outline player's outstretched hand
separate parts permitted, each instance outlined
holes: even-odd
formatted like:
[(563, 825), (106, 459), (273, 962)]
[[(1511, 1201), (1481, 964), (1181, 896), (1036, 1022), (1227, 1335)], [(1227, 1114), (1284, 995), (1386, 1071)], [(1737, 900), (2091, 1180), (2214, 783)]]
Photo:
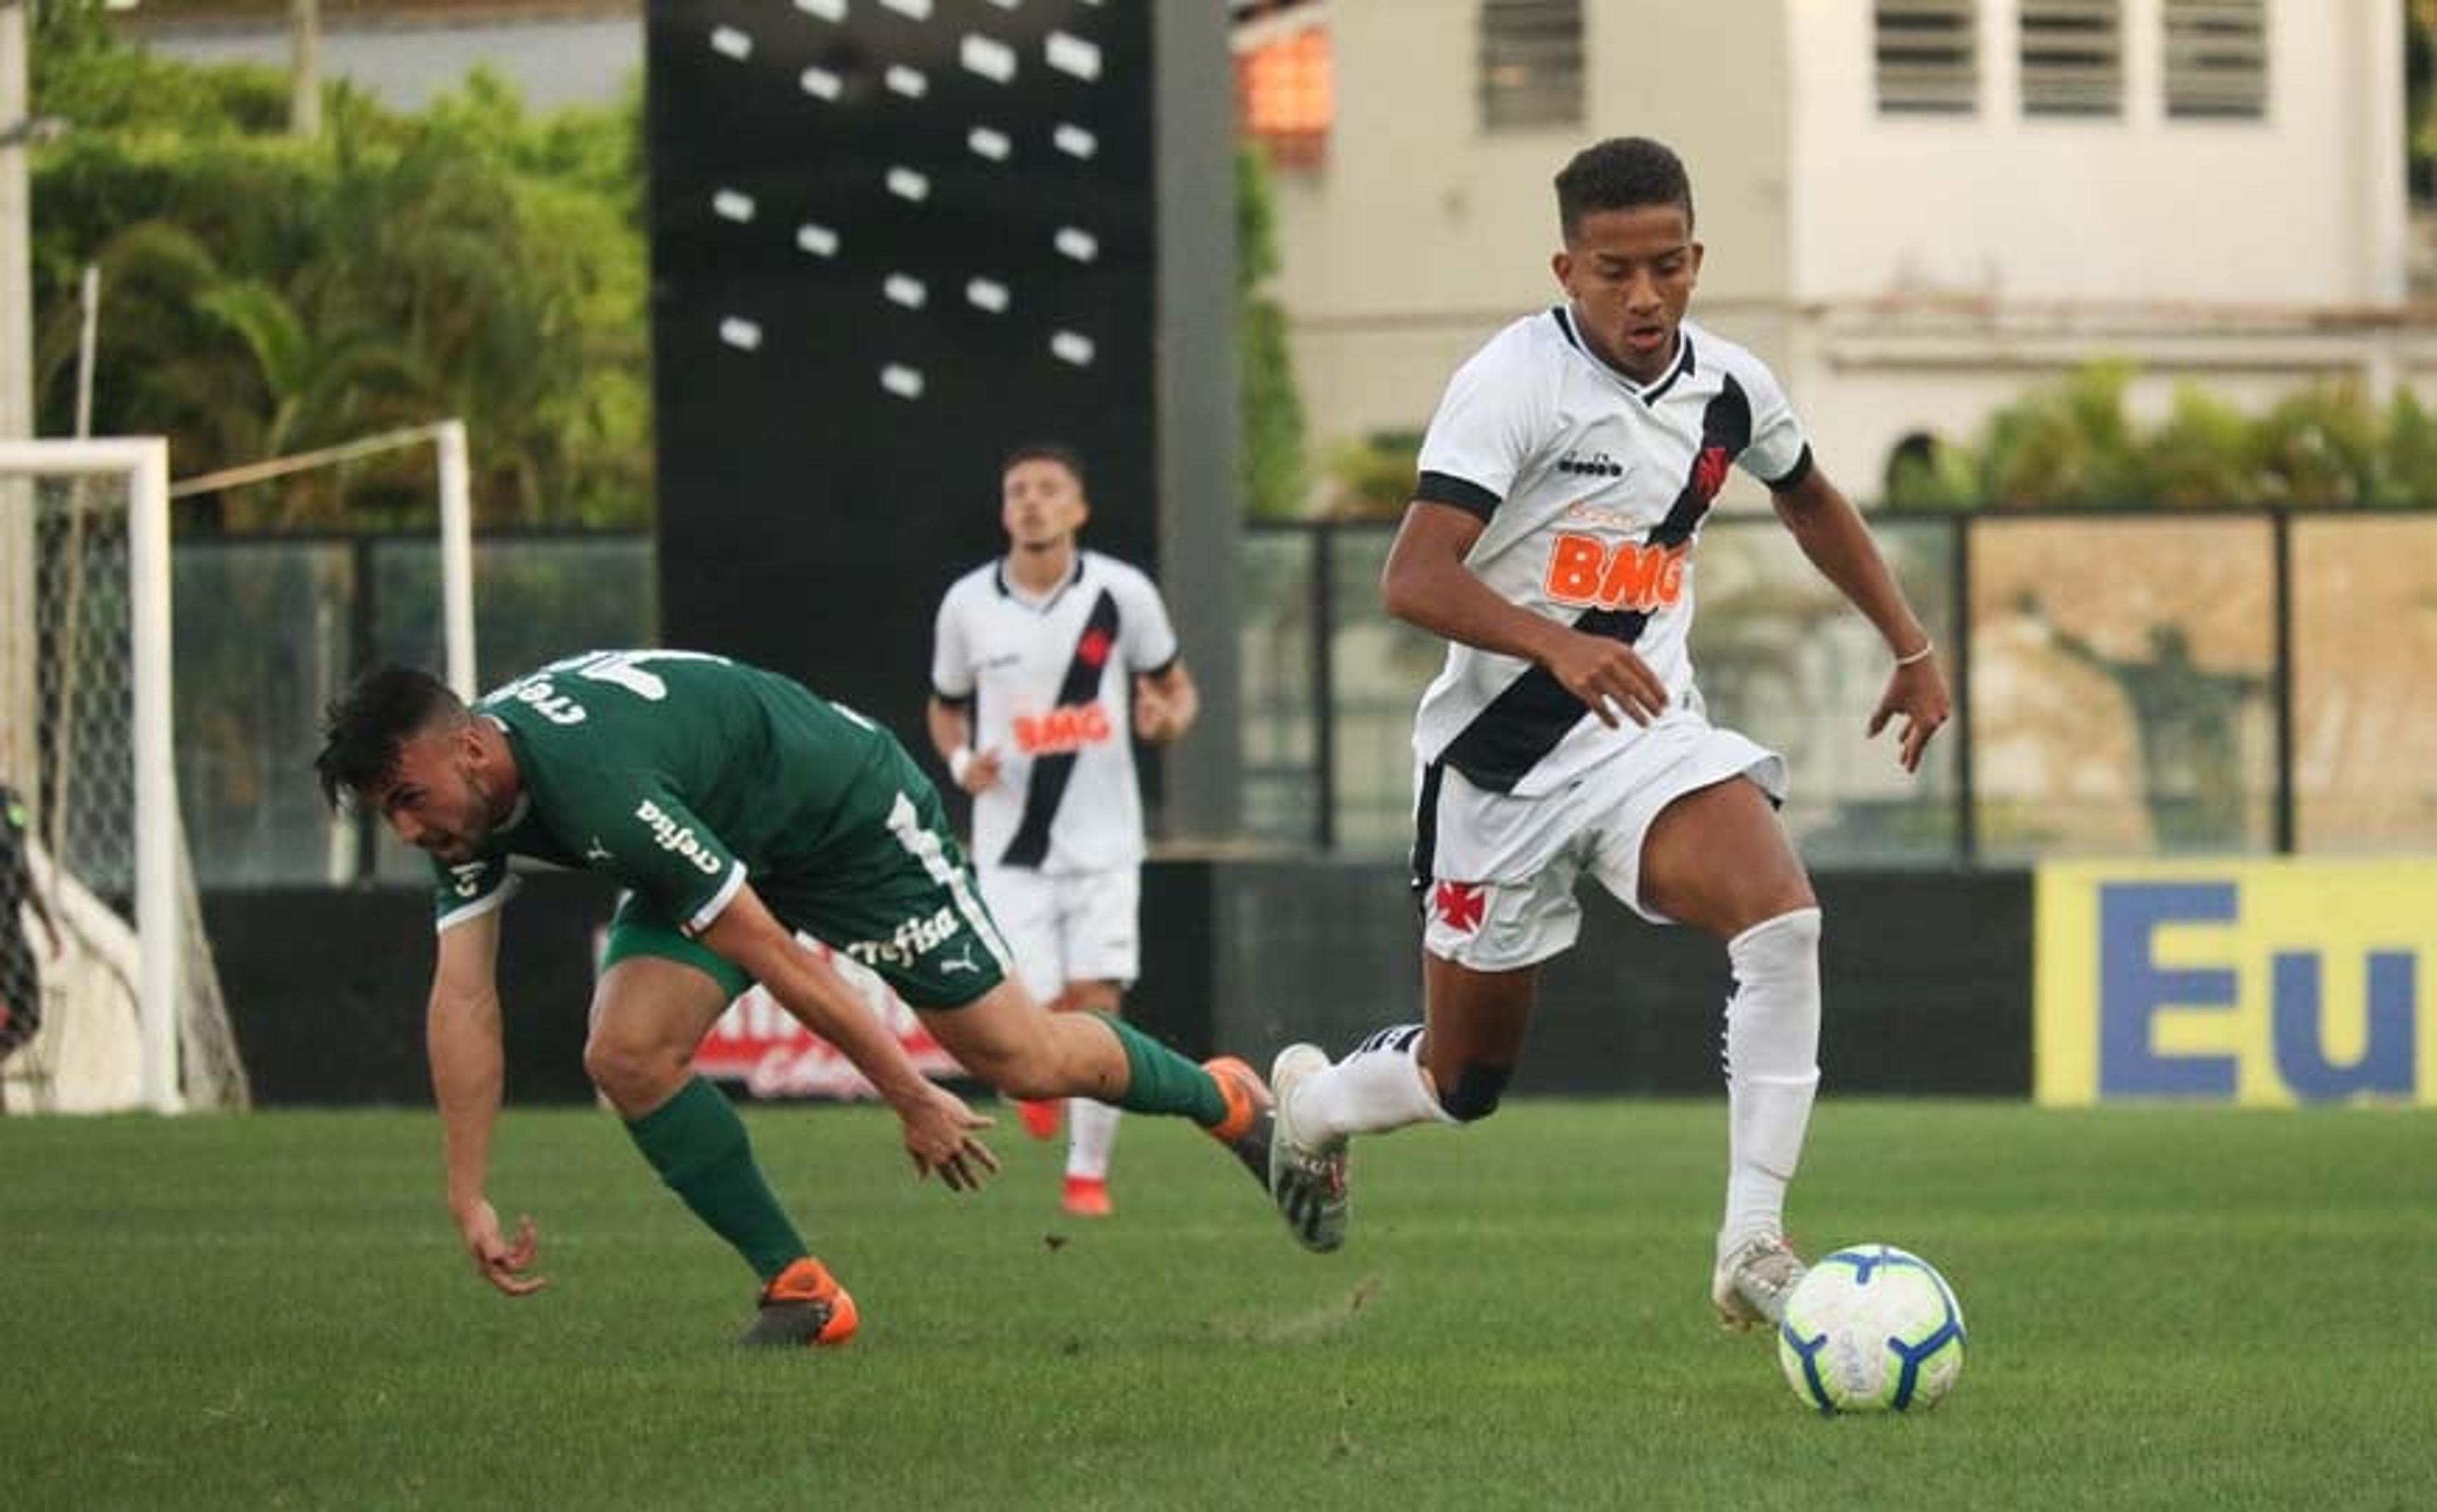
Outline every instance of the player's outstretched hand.
[(1183, 703), (1164, 690), (1159, 683), (1148, 676), (1138, 675), (1133, 680), (1133, 720), (1136, 737), (1148, 743), (1165, 743), (1182, 737), (1190, 722)]
[(1569, 632), (1559, 649), (1546, 658), (1546, 669), (1606, 725), (1617, 728), (1625, 717), (1646, 726), (1663, 711), (1668, 701), (1665, 687), (1644, 660), (1629, 647), (1605, 636)]
[(1951, 698), (1937, 658), (1933, 652), (1917, 662), (1894, 668), (1882, 698), (1867, 725), (1867, 734), (1874, 739), (1899, 713), (1904, 717), (1898, 742), (1898, 760), (1906, 773), (1916, 772), (1922, 753), (1933, 736), (1951, 718)]
[(1166, 739), (1170, 732), (1173, 710), (1169, 702), (1147, 677), (1134, 679), (1133, 720), (1136, 737), (1146, 741), (1157, 742)]
[(525, 1296), (548, 1285), (548, 1277), (526, 1274), (537, 1257), (537, 1233), (530, 1216), (521, 1217), (513, 1242), (503, 1239), (496, 1211), (487, 1200), (476, 1202), (460, 1219), (461, 1233), (467, 1251), (482, 1278), (509, 1296)]
[(926, 1092), (920, 1100), (898, 1110), (903, 1126), (905, 1146), (920, 1180), (936, 1173), (951, 1190), (976, 1190), (1000, 1169), (997, 1157), (974, 1132), (991, 1127), (994, 1120), (975, 1113), (959, 1098), (943, 1087), (925, 1083)]
[(1001, 757), (993, 746), (975, 751), (956, 777), (958, 786), (968, 793), (978, 794), (995, 786), (1001, 777)]

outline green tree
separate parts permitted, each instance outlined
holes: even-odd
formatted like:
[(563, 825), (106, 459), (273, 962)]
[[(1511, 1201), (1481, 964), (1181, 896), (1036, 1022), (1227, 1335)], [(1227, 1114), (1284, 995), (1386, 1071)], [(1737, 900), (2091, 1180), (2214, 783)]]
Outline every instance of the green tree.
[(2437, 0), (2410, 0), (2406, 9), (2405, 59), (2406, 62), (2407, 109), (2406, 119), (2408, 172), (2412, 197), (2424, 202), (2437, 199), (2437, 110), (2431, 110), (2437, 95), (2431, 84), (2437, 81)]
[(2258, 416), (2248, 415), (2195, 384), (2179, 387), (2171, 415), (2147, 430), (2127, 420), (2122, 398), (2134, 369), (2115, 361), (2093, 366), (2030, 391), (1990, 416), (1973, 443), (1945, 443), (1894, 469), (1888, 494), (1898, 506), (1953, 508), (2036, 506), (2217, 506), (2278, 503), (2316, 507), (2437, 508), (2437, 422), (2408, 389), (2382, 408), (2372, 403), (2359, 382), (2325, 381), (2296, 391)]
[(2130, 425), (2123, 412), (2123, 396), (2132, 373), (2128, 364), (2093, 364), (2061, 382), (2039, 390), (1993, 416), (1981, 449), (1979, 472), (1986, 499), (1995, 505), (2049, 504), (2122, 505), (2141, 503), (2138, 461)]
[(1237, 148), (1237, 280), (1242, 490), (1248, 512), (1254, 518), (1289, 518), (1301, 513), (1307, 483), (1305, 414), (1293, 372), (1284, 310), (1262, 288), (1278, 269), (1273, 207), (1265, 163), (1256, 148), (1245, 144)]
[[(529, 116), (510, 86), (483, 73), (417, 114), (394, 113), (344, 84), (330, 88), (324, 135), (309, 144), (288, 138), (285, 81), (267, 68), (181, 66), (121, 45), (89, 24), (89, 8), (63, 6), (36, 32), (36, 109), (69, 119), (74, 130), (37, 156), (34, 182), (39, 393), (43, 428), (64, 432), (75, 395), (79, 272), (90, 261), (103, 272), (96, 394), (96, 429), (170, 434), (178, 471), (188, 475), (454, 415), (468, 423), (478, 515), (485, 524), (619, 525), (648, 518), (651, 496), (645, 259), (640, 200), (640, 96), (631, 89), (617, 108)], [(239, 527), (415, 518), (432, 507), (430, 457), (409, 453), (238, 490), (220, 500), (224, 523)]]
[(2192, 383), (2179, 386), (2171, 417), (2150, 437), (2144, 455), (2148, 502), (2172, 506), (2240, 505), (2257, 501), (2259, 483), (2248, 420), (2229, 403)]

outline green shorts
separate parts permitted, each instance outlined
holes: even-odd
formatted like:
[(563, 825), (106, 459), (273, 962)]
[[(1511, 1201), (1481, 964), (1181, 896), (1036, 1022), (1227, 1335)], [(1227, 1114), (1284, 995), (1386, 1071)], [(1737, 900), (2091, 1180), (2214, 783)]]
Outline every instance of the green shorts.
[[(791, 929), (811, 935), (879, 974), (908, 1006), (935, 1010), (964, 1006), (998, 985), (1012, 970), (1011, 956), (983, 902), (961, 851), (948, 833), (937, 795), (924, 783), (915, 797), (921, 844), (913, 848), (892, 833), (847, 870), (849, 886), (800, 887), (784, 878), (748, 878), (772, 912)], [(610, 926), (601, 969), (631, 956), (657, 957), (693, 965), (717, 981), (731, 999), (753, 983), (747, 972), (693, 937), (637, 894), (622, 898)]]

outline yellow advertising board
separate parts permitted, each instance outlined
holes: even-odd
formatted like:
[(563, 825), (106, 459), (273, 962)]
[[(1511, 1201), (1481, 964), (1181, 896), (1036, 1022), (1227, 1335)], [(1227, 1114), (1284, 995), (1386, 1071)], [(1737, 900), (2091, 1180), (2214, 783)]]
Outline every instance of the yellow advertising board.
[(2034, 1090), (2038, 1103), (2061, 1106), (2147, 1098), (2215, 1101), (2254, 1105), (2366, 1103), (2437, 1104), (2437, 860), (2358, 860), (2045, 862), (2035, 873)]

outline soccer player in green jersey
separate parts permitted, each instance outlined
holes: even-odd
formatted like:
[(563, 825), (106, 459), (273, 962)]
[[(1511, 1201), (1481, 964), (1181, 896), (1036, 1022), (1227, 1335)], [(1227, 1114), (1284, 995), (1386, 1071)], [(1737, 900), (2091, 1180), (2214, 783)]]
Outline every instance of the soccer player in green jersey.
[(877, 971), (971, 1074), (1018, 1098), (1092, 1097), (1135, 1111), (1191, 1117), (1267, 1184), (1270, 1098), (1256, 1072), (1230, 1057), (1197, 1066), (1114, 1017), (1046, 1012), (1021, 985), (928, 780), (886, 730), (779, 675), (710, 654), (617, 650), (571, 657), (517, 679), (468, 707), (430, 673), (392, 666), (369, 674), (331, 709), (317, 769), (327, 800), (350, 796), (434, 859), (439, 941), (428, 1015), (429, 1054), (444, 1128), (449, 1208), (480, 1274), (511, 1296), (539, 1288), (532, 1220), (506, 1235), (484, 1190), (503, 1073), (495, 962), (512, 854), (609, 874), (629, 890), (611, 924), (585, 1051), (586, 1069), (659, 1177), (751, 1265), (763, 1284), (746, 1344), (844, 1344), (859, 1324), (854, 1303), (807, 1246), (768, 1189), (728, 1100), (692, 1069), (693, 1051), (732, 999), (757, 980), (792, 1016), (845, 1051), (897, 1113), (918, 1174), (970, 1190), (997, 1167), (976, 1132), (991, 1122), (920, 1073), (847, 982), (793, 937), (802, 930)]

